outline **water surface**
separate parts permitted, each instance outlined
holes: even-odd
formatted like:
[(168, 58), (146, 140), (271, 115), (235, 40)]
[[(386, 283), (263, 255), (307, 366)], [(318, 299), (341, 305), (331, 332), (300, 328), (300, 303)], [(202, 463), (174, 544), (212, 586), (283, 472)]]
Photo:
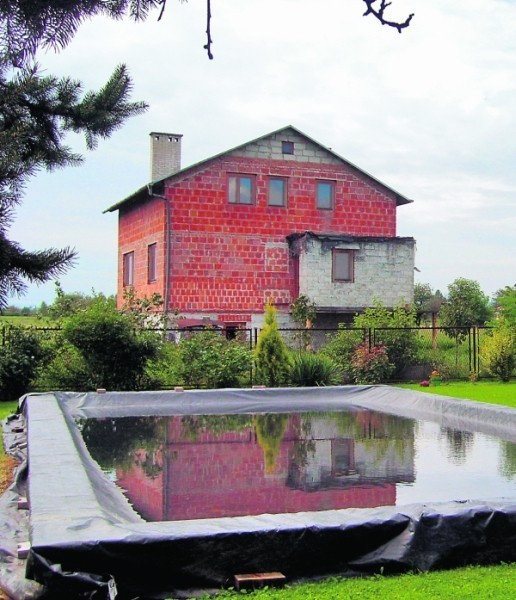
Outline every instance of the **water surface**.
[(401, 505), (410, 503), (476, 499), (516, 498), (516, 445), (481, 433), (442, 428), (435, 423), (404, 418), (364, 409), (353, 408), (347, 411), (278, 414), (152, 417), (133, 417), (83, 420), (78, 422), (90, 453), (103, 469), (124, 491), (137, 512), (148, 521), (175, 520), (307, 511)]

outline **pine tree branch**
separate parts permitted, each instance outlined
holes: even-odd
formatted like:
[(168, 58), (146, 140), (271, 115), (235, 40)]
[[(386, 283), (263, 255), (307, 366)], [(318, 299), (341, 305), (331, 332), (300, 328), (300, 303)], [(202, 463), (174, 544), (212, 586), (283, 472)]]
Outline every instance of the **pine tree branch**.
[(48, 281), (62, 274), (72, 267), (77, 257), (75, 250), (68, 247), (58, 250), (53, 248), (35, 252), (25, 251), (17, 243), (7, 239), (3, 231), (0, 231), (0, 310), (6, 307), (8, 296), (23, 294), (27, 288), (24, 278), (31, 282), (40, 283)]

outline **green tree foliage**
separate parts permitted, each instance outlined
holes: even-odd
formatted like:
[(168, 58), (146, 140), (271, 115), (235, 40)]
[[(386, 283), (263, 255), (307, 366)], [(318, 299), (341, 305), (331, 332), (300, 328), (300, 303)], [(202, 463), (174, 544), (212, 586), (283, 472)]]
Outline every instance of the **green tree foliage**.
[(308, 323), (312, 324), (316, 317), (316, 305), (307, 295), (301, 295), (290, 305), (291, 315), (297, 324), (303, 327), (309, 326)]
[(413, 364), (417, 356), (419, 347), (416, 326), (416, 313), (413, 306), (406, 306), (401, 303), (391, 309), (384, 307), (380, 301), (375, 301), (374, 306), (365, 310), (364, 313), (355, 316), (354, 327), (361, 328), (375, 328), (375, 334), (374, 345), (381, 345), (385, 346), (390, 362), (395, 366), (393, 376), (399, 375), (406, 366)]
[(35, 385), (37, 389), (48, 390), (81, 391), (89, 391), (98, 388), (97, 381), (90, 369), (86, 360), (76, 347), (64, 339), (60, 331), (54, 339), (43, 341), (43, 356), (38, 366), (38, 371)]
[(353, 382), (353, 376), (351, 368), (351, 359), (356, 347), (363, 343), (367, 334), (367, 329), (353, 329), (340, 324), (338, 333), (328, 335), (329, 340), (327, 344), (322, 348), (321, 353), (329, 357), (341, 370), (343, 384)]
[(46, 313), (53, 320), (58, 321), (64, 318), (69, 317), (86, 308), (92, 304), (95, 300), (95, 295), (89, 296), (82, 293), (65, 293), (59, 282), (55, 281), (55, 285), (56, 297), (54, 301), (50, 306), (46, 307)]
[(185, 385), (183, 364), (180, 349), (180, 345), (173, 342), (167, 342), (161, 344), (159, 351), (156, 357), (147, 362), (146, 373), (150, 380), (156, 382), (156, 387), (167, 389)]
[(293, 319), (302, 330), (294, 334), (294, 338), (298, 341), (300, 349), (311, 350), (311, 337), (310, 330), (316, 317), (316, 305), (307, 295), (300, 295), (290, 306), (290, 314)]
[[(0, 309), (5, 307), (10, 296), (23, 294), (27, 287), (26, 281), (40, 283), (57, 277), (73, 265), (76, 252), (71, 248), (28, 251), (8, 237), (8, 231), (14, 217), (14, 210), (21, 201), (27, 181), (42, 169), (51, 170), (81, 163), (83, 158), (64, 144), (64, 137), (69, 132), (84, 134), (87, 148), (94, 149), (100, 139), (109, 137), (129, 117), (141, 113), (146, 107), (142, 102), (128, 102), (132, 84), (125, 66), (118, 66), (102, 89), (96, 92), (83, 93), (81, 83), (68, 77), (58, 78), (51, 75), (42, 75), (33, 58), (40, 44), (62, 47), (70, 40), (82, 19), (89, 14), (93, 2), (30, 2), (26, 0), (0, 0)], [(115, 3), (97, 2), (98, 5), (111, 6)]]
[(182, 365), (182, 374), (185, 385), (198, 388), (211, 388), (238, 387), (249, 382), (252, 363), (252, 353), (242, 342), (226, 340), (220, 332), (213, 330), (198, 332), (193, 332), (189, 338), (181, 341), (179, 346)]
[(443, 327), (450, 328), (447, 333), (456, 340), (457, 344), (464, 340), (470, 327), (484, 325), (492, 315), (492, 311), (489, 305), (489, 297), (483, 293), (478, 282), (463, 278), (458, 278), (448, 286), (448, 301), (441, 307), (440, 316), (440, 322)]
[(10, 326), (6, 334), (4, 343), (0, 348), (0, 401), (15, 400), (28, 391), (36, 376), (37, 365), (42, 353), (41, 345), (37, 336), (32, 332)]
[(277, 387), (288, 383), (290, 377), (291, 365), (291, 359), (286, 345), (279, 332), (275, 307), (270, 302), (266, 305), (265, 312), (265, 318), (264, 325), (259, 334), (255, 352), (256, 382), (272, 387)]
[(145, 377), (145, 368), (149, 360), (157, 355), (159, 344), (157, 336), (139, 330), (132, 319), (127, 315), (117, 311), (114, 300), (99, 295), (87, 309), (68, 318), (63, 324), (63, 335), (65, 340), (77, 349), (85, 363), (94, 388), (106, 388), (110, 390), (134, 390), (147, 388), (149, 384)]
[(169, 316), (166, 312), (162, 310), (164, 303), (162, 296), (158, 293), (154, 293), (149, 297), (145, 296), (141, 297), (137, 296), (133, 288), (129, 287), (124, 289), (123, 298), (122, 311), (131, 315), (141, 327), (145, 327), (166, 328), (168, 324), (168, 320)]
[(516, 327), (516, 285), (512, 286), (507, 286), (499, 291), (495, 294), (494, 303), (495, 311), (507, 321), (512, 326)]
[(481, 350), (481, 356), (482, 364), (485, 366), (489, 373), (497, 377), (502, 381), (509, 381), (516, 366), (516, 328), (506, 319), (502, 317), (496, 321), (492, 334), (484, 339)]
[(120, 19), (128, 15), (135, 21), (144, 21), (151, 10), (162, 6), (162, 11), (167, 0), (37, 0), (0, 0), (0, 42), (4, 52), (15, 66), (20, 66), (32, 58), (39, 47), (59, 50), (65, 47), (73, 38), (81, 24), (94, 16), (101, 15), (114, 19)]
[(429, 317), (429, 315), (438, 313), (445, 299), (441, 292), (438, 289), (435, 293), (431, 286), (425, 283), (416, 283), (414, 286), (414, 305), (416, 313), (416, 324), (419, 326), (423, 320)]

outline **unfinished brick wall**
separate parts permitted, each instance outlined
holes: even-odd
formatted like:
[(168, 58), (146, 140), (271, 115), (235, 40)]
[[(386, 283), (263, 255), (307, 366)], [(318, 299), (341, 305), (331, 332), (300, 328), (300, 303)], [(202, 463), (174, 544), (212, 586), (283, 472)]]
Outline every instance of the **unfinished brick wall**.
[[(118, 265), (118, 292), (117, 296), (118, 306), (122, 305), (124, 293), (123, 278), (123, 255), (129, 252), (134, 252), (135, 261), (134, 268), (134, 287), (139, 296), (150, 296), (154, 293), (164, 294), (165, 248), (165, 205), (164, 200), (156, 198), (130, 209), (121, 209), (119, 217), (119, 225), (118, 244), (119, 248)], [(149, 244), (157, 244), (157, 277), (155, 282), (148, 282), (147, 261), (147, 251)]]
[[(165, 181), (164, 193), (170, 202), (170, 270), (168, 307), (186, 316), (211, 316), (231, 323), (244, 315), (248, 321), (263, 311), (264, 303), (270, 298), (283, 310), (299, 295), (298, 264), (290, 255), (286, 235), (308, 231), (351, 235), (394, 237), (396, 233), (396, 194), (317, 144), (287, 130), (269, 138), (265, 138), (181, 172)], [(132, 248), (135, 253), (135, 289), (140, 296), (154, 291), (164, 293), (165, 247), (164, 201), (154, 199), (120, 210), (120, 256)], [(228, 203), (228, 174), (248, 174), (254, 177), (256, 192), (254, 205)], [(288, 197), (286, 206), (268, 206), (268, 186), (271, 175), (287, 179)], [(335, 181), (335, 199), (333, 211), (316, 208), (316, 185), (318, 180)], [(160, 259), (158, 281), (152, 285), (147, 282), (146, 248), (153, 240), (157, 242)], [(294, 155), (281, 154), (281, 142), (286, 139), (294, 141)], [(120, 267), (119, 298), (123, 293)]]

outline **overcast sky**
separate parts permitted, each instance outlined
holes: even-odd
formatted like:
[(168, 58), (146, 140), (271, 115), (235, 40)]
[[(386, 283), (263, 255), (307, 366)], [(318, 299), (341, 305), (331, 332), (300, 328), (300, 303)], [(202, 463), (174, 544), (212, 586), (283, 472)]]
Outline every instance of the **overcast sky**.
[[(117, 215), (101, 212), (149, 181), (149, 132), (183, 133), (183, 167), (291, 124), (415, 202), (398, 208), (398, 235), (417, 239), (416, 280), (444, 292), (458, 276), (476, 280), (487, 295), (516, 282), (516, 2), (512, 0), (393, 0), (393, 17), (416, 12), (411, 26), (401, 34), (363, 15), (362, 0), (212, 0), (213, 61), (208, 60), (204, 48), (206, 23), (205, 0), (169, 1), (163, 19), (158, 24), (156, 12), (143, 24), (95, 19), (83, 25), (72, 43), (60, 53), (41, 53), (37, 59), (47, 72), (82, 79), (87, 90), (101, 87), (118, 63), (126, 63), (134, 81), (133, 100), (144, 100), (151, 106), (145, 115), (133, 118), (94, 152), (86, 152), (82, 139), (70, 136), (67, 142), (86, 156), (83, 166), (34, 177), (9, 235), (29, 250), (73, 245), (79, 253), (78, 265), (60, 280), (65, 291), (116, 293)], [(35, 306), (54, 299), (54, 285), (31, 286), (28, 294), (12, 303)]]

